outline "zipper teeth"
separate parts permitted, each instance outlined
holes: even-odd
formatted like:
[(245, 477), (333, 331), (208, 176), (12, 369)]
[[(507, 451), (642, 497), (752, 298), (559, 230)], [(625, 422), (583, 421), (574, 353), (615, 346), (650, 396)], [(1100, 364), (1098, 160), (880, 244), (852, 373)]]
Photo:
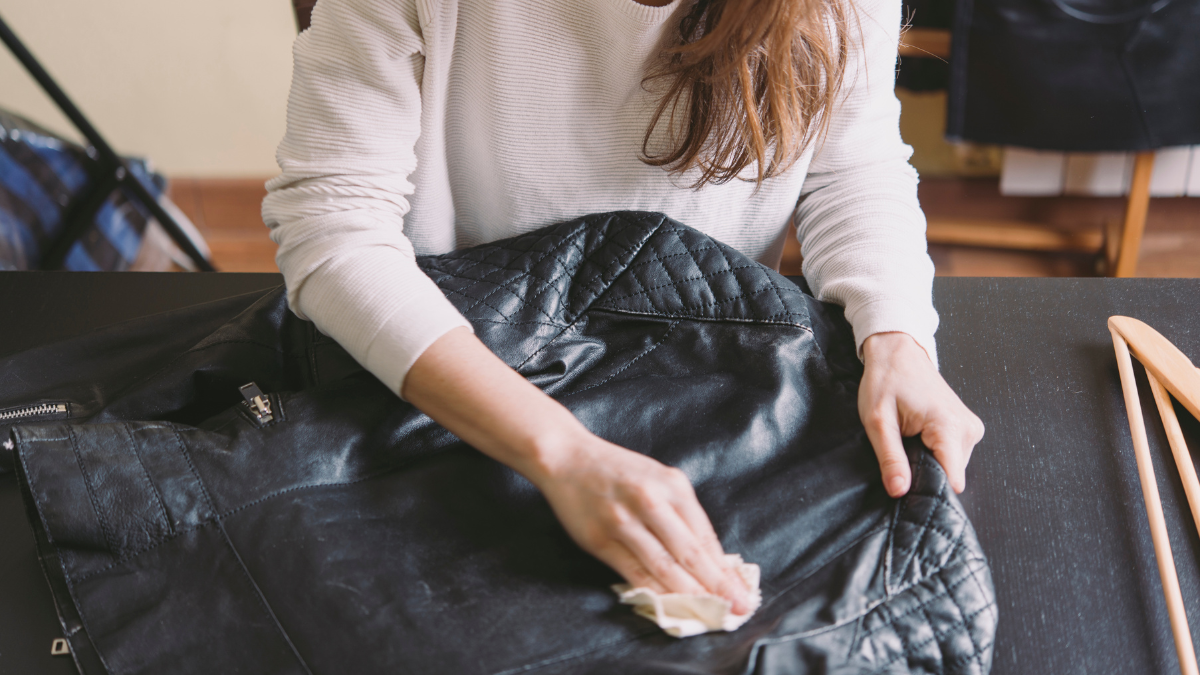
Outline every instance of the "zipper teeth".
[(0, 412), (0, 421), (7, 421), (21, 418), (66, 412), (66, 405), (62, 404), (52, 404), (48, 403), (35, 405), (9, 410), (4, 412)]

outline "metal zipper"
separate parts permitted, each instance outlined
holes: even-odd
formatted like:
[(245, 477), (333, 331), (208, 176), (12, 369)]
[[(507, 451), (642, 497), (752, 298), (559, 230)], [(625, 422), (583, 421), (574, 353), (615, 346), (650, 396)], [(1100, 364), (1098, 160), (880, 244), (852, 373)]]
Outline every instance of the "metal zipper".
[(32, 417), (37, 417), (49, 415), (64, 414), (68, 412), (66, 404), (60, 403), (44, 403), (8, 409), (0, 412), (0, 422), (7, 422)]
[(253, 381), (239, 388), (239, 390), (245, 399), (243, 403), (260, 425), (269, 423), (274, 421), (274, 415), (271, 408), (271, 401)]

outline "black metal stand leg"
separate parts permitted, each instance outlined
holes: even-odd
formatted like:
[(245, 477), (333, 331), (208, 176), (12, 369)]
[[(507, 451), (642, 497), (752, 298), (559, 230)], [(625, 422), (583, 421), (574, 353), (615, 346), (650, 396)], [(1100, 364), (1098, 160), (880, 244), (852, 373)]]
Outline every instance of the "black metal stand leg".
[[(181, 250), (192, 259), (201, 271), (215, 271), (213, 265), (197, 248), (175, 220), (164, 209), (141, 181), (115, 152), (7, 25), (0, 16), (0, 39), (85, 138), (95, 151), (99, 165), (108, 171), (119, 187), (127, 188), (138, 201), (142, 202)], [(63, 258), (75, 239), (71, 239), (65, 245), (62, 254)], [(102, 197), (106, 199), (112, 191), (111, 187)], [(111, 180), (102, 180), (101, 184), (111, 184)]]

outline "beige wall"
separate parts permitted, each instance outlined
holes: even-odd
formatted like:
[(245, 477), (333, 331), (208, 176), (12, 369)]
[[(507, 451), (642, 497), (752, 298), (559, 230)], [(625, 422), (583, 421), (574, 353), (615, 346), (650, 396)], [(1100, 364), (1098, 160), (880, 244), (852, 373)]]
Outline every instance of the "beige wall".
[[(288, 0), (0, 0), (0, 14), (120, 153), (148, 156), (161, 171), (178, 176), (267, 177), (277, 172), (273, 153), (283, 133), (295, 26)], [(62, 133), (71, 127), (7, 51), (0, 45), (0, 105)]]

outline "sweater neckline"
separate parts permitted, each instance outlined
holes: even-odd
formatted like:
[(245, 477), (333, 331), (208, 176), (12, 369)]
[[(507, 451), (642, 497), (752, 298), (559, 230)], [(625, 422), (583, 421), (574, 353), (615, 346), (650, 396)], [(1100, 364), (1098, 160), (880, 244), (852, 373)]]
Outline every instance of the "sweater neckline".
[(682, 0), (673, 0), (669, 4), (661, 6), (653, 6), (641, 4), (635, 0), (608, 0), (609, 4), (613, 5), (620, 11), (627, 16), (649, 26), (661, 24), (667, 20), (681, 4)]

